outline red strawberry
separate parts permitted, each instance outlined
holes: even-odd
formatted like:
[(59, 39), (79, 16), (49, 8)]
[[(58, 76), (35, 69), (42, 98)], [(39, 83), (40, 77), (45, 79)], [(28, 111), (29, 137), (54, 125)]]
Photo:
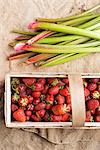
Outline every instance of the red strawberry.
[(90, 78), (91, 82), (95, 83), (99, 82), (99, 78), (92, 78), (91, 80)]
[(32, 89), (28, 88), (26, 90), (27, 95), (31, 95), (32, 93)]
[(44, 109), (42, 109), (38, 111), (37, 110), (36, 115), (41, 118), (45, 115), (46, 110)]
[(34, 109), (34, 105), (32, 104), (28, 104), (27, 106), (27, 110), (33, 111)]
[(95, 122), (100, 122), (100, 115), (98, 115), (94, 117)]
[(18, 121), (23, 122), (27, 121), (26, 120), (26, 117), (23, 109), (19, 108), (18, 110), (13, 113), (13, 118)]
[(67, 84), (69, 84), (69, 82), (68, 78), (63, 78), (62, 81)]
[(91, 112), (90, 111), (86, 111), (86, 117), (85, 121), (87, 122), (91, 122), (93, 119), (92, 115), (91, 117)]
[(50, 117), (50, 121), (55, 122), (61, 122), (62, 118), (62, 115), (51, 115)]
[(52, 95), (47, 95), (45, 99), (46, 103), (49, 104), (53, 104), (54, 100), (54, 96)]
[(21, 93), (25, 92), (26, 88), (25, 84), (21, 83), (17, 85), (16, 88), (16, 93)]
[(65, 86), (65, 83), (60, 80), (59, 78), (58, 80), (58, 84), (57, 85), (62, 88), (63, 87)]
[(92, 116), (93, 115), (95, 114), (95, 108), (94, 110), (90, 110)]
[(49, 114), (50, 113), (46, 112), (43, 118), (46, 122), (48, 122), (50, 118), (49, 115)]
[(40, 103), (40, 98), (37, 98), (33, 100), (33, 104), (36, 105)]
[(71, 96), (69, 95), (67, 96), (66, 97), (66, 102), (67, 104), (71, 104)]
[(84, 88), (84, 93), (85, 97), (88, 97), (90, 95), (90, 91), (86, 88)]
[(48, 103), (47, 105), (46, 103), (46, 110), (47, 110), (51, 109), (52, 105), (53, 104)]
[(32, 96), (35, 98), (39, 98), (41, 96), (41, 92), (37, 91), (33, 91), (35, 92), (32, 92)]
[(51, 95), (55, 95), (58, 94), (59, 90), (59, 87), (58, 86), (54, 86), (50, 88), (48, 93)]
[(99, 101), (95, 99), (90, 99), (92, 100), (88, 100), (87, 103), (87, 107), (89, 110), (93, 110), (99, 107)]
[(11, 107), (11, 111), (13, 112), (17, 110), (18, 108), (18, 106), (14, 104), (12, 104)]
[(39, 80), (38, 78), (38, 82), (44, 85), (45, 85), (46, 81), (46, 79), (44, 78), (40, 78)]
[(35, 115), (31, 115), (31, 120), (36, 122), (40, 122), (41, 120), (41, 118), (40, 118)]
[(22, 92), (20, 92), (20, 97), (25, 97), (26, 95), (26, 91)]
[(45, 85), (43, 90), (42, 93), (42, 94), (46, 94), (49, 88), (49, 85)]
[(96, 115), (100, 115), (100, 106), (96, 109), (95, 113)]
[(31, 86), (36, 82), (36, 79), (33, 77), (26, 77), (21, 80), (26, 84), (24, 85)]
[(56, 96), (57, 103), (60, 104), (64, 104), (65, 100), (65, 98), (61, 95), (60, 94)]
[(60, 121), (64, 122), (69, 121), (70, 117), (70, 114), (68, 113), (64, 113), (66, 114), (62, 115), (62, 120)]
[(65, 103), (64, 105), (60, 104), (62, 105), (56, 105), (51, 108), (51, 109), (55, 116), (56, 115), (62, 115), (66, 113), (67, 112), (67, 108)]
[(28, 98), (30, 105), (33, 101), (33, 97), (29, 95)]
[(14, 93), (15, 94), (11, 96), (11, 99), (12, 103), (17, 103), (20, 97), (18, 94)]
[(44, 85), (42, 83), (38, 83), (38, 82), (34, 84), (33, 89), (34, 91), (38, 91), (38, 92), (43, 90), (44, 89)]
[(57, 78), (48, 78), (47, 80), (49, 84), (51, 84), (56, 81), (57, 81)]
[(63, 96), (67, 96), (70, 95), (69, 90), (66, 88), (62, 89), (61, 89), (59, 93)]
[(25, 111), (26, 116), (31, 116), (32, 115), (32, 111), (28, 110)]
[(86, 87), (90, 90), (88, 91), (94, 91), (97, 87), (98, 86), (94, 83), (89, 83), (88, 87)]
[(18, 102), (21, 107), (23, 107), (27, 106), (29, 102), (28, 97), (24, 97), (20, 98)]
[(35, 110), (40, 110), (45, 108), (46, 106), (47, 105), (43, 102), (40, 103), (35, 106)]
[(100, 92), (99, 92), (96, 90), (92, 92), (91, 95), (93, 99), (99, 99), (100, 97)]

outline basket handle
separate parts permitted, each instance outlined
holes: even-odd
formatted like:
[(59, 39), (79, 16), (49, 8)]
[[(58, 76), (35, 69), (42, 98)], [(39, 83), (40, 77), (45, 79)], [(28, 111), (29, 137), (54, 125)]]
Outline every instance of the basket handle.
[(77, 127), (84, 126), (85, 120), (85, 104), (84, 91), (82, 79), (81, 75), (77, 74), (70, 74), (68, 75), (69, 81), (70, 91), (71, 95), (72, 111), (72, 126)]

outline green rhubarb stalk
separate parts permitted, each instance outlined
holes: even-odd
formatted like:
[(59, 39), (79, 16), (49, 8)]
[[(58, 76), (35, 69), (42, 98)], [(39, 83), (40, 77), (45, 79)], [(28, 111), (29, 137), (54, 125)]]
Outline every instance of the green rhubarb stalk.
[(74, 60), (82, 57), (85, 56), (89, 55), (89, 53), (81, 53), (83, 54), (78, 54), (66, 57), (66, 58), (60, 60), (56, 60), (43, 64), (40, 65), (40, 69), (42, 67), (47, 67), (54, 66), (60, 64), (61, 64)]
[(24, 30), (26, 29), (14, 29), (10, 32), (15, 33), (16, 33), (24, 35), (28, 35), (33, 36), (39, 34), (41, 32), (36, 32), (35, 30), (35, 32)]
[(64, 47), (60, 48), (45, 48), (41, 47), (43, 48), (39, 47), (27, 48), (23, 50), (30, 51), (38, 53), (44, 53), (57, 54), (66, 53), (64, 54), (69, 53), (91, 53), (98, 52), (99, 54), (100, 50), (100, 46), (97, 47), (85, 47), (87, 48), (81, 47), (76, 47), (70, 48), (72, 47), (68, 48), (69, 47), (63, 48)]
[(59, 24), (48, 23), (44, 23), (40, 22), (42, 23), (36, 23), (35, 28), (46, 29), (58, 32), (67, 33), (71, 34), (80, 35), (88, 37), (95, 39), (100, 40), (100, 34), (92, 32), (93, 31), (89, 31), (84, 29), (80, 29), (75, 27), (65, 26), (60, 24), (58, 25)]
[(37, 21), (48, 22), (57, 22), (66, 21), (77, 18), (83, 16), (90, 14), (92, 14), (90, 13), (100, 8), (100, 5), (97, 5), (97, 6), (89, 10), (87, 10), (87, 11), (80, 14), (75, 15), (62, 18), (53, 18), (55, 19), (51, 18), (50, 19), (46, 18), (38, 18)]
[(72, 25), (70, 26), (77, 24), (77, 26), (79, 22), (79, 24), (84, 22), (89, 21), (89, 20), (94, 18), (100, 16), (100, 14), (93, 14), (95, 15), (86, 16), (82, 16), (84, 17), (74, 19), (69, 21), (67, 21), (61, 24), (66, 25)]

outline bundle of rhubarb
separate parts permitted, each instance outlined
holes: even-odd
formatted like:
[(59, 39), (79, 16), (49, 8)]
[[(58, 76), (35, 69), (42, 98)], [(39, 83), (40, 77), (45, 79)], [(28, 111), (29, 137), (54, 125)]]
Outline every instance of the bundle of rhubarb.
[(100, 8), (100, 4), (98, 6), (80, 14), (77, 14), (73, 16), (69, 16), (64, 18), (49, 19), (45, 18), (39, 18), (35, 21), (31, 23), (29, 23), (28, 28), (30, 30), (19, 29), (15, 29), (11, 32), (17, 33), (22, 35), (17, 37), (12, 41), (8, 44), (14, 48), (14, 50), (19, 51), (15, 54), (11, 56), (9, 56), (9, 60), (25, 58), (22, 61), (22, 63), (27, 65), (32, 64), (37, 67), (43, 67), (52, 66), (60, 64), (71, 61), (90, 54), (91, 53), (100, 52), (100, 13), (95, 13), (94, 11)]
[[(11, 94), (11, 103), (12, 121), (18, 121), (23, 122), (27, 121), (40, 122), (38, 121), (47, 122), (65, 122), (72, 121), (72, 109), (70, 92), (69, 87), (69, 81), (67, 77), (65, 78), (59, 78), (55, 77), (47, 78), (36, 78), (32, 77), (30, 78), (28, 77), (24, 78), (20, 77), (22, 78), (12, 78), (11, 81), (11, 85), (12, 89)], [(100, 122), (100, 78), (85, 78), (87, 79), (83, 79), (84, 91), (85, 100), (86, 108), (86, 122), (90, 122), (94, 121), (96, 122)]]

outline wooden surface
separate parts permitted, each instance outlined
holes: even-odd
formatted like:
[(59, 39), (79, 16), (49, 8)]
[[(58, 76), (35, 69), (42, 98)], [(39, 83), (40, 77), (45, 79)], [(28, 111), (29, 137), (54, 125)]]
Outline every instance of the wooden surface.
[[(59, 17), (68, 15), (69, 13), (74, 14), (75, 12), (79, 12), (85, 9), (93, 7), (96, 5), (100, 4), (100, 0), (65, 0), (1, 0), (0, 3), (0, 38), (0, 57), (1, 55), (0, 64), (0, 81), (4, 80), (4, 76), (8, 71), (21, 72), (32, 72), (36, 71), (57, 72), (92, 72), (100, 72), (100, 54), (93, 54), (77, 60), (57, 66), (50, 68), (46, 68), (42, 70), (34, 70), (33, 66), (27, 67), (23, 66), (18, 66), (16, 61), (12, 62), (12, 63), (7, 61), (7, 57), (10, 53), (14, 53), (12, 49), (8, 47), (8, 43), (15, 35), (9, 33), (12, 28), (17, 27), (21, 27), (26, 26), (28, 22), (32, 21), (35, 17)], [(67, 150), (65, 149), (72, 150), (99, 150), (100, 142), (100, 130), (76, 130), (54, 129), (36, 129), (33, 131), (37, 134), (27, 132), (17, 129), (10, 129), (6, 128), (2, 120), (2, 123), (0, 123), (0, 150), (35, 150), (33, 149), (40, 150), (48, 150), (52, 149), (57, 150)], [(47, 139), (48, 141), (38, 136), (36, 135), (39, 135)]]

